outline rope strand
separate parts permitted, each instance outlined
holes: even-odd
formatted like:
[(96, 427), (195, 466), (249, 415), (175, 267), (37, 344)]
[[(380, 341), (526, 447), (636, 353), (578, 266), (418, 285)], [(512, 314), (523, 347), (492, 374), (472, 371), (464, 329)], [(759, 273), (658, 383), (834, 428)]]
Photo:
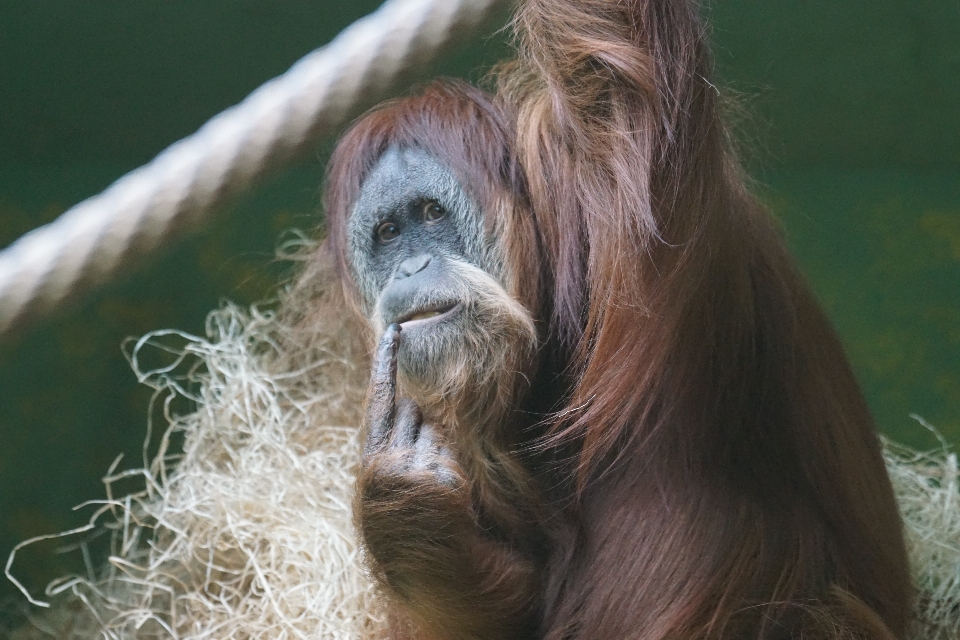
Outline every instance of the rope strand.
[(27, 233), (0, 253), (0, 335), (54, 311), (65, 302), (107, 281), (134, 257), (145, 255), (205, 219), (223, 202), (249, 188), (256, 180), (283, 166), (365, 108), (380, 100), (402, 75), (423, 65), (458, 35), (477, 27), (505, 0), (389, 0), (375, 12), (349, 26), (329, 44), (308, 54), (282, 75), (262, 85), (239, 104), (218, 114), (192, 135), (168, 147), (151, 162), (123, 176), (104, 191), (72, 207), (53, 222)]

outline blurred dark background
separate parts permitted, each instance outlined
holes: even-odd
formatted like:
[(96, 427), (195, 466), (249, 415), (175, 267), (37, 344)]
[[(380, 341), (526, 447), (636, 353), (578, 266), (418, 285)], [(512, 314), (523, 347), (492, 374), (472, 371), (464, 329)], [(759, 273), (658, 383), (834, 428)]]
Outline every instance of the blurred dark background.
[[(927, 449), (937, 442), (907, 415), (919, 413), (954, 442), (960, 442), (960, 4), (954, 0), (722, 0), (710, 4), (721, 85), (740, 100), (737, 122), (758, 190), (781, 221), (800, 261), (842, 335), (881, 429), (895, 439)], [(0, 4), (0, 247), (95, 193), (243, 97), (380, 3), (373, 0), (137, 0), (6, 0)], [(124, 465), (138, 464), (150, 391), (138, 386), (119, 348), (123, 338), (170, 326), (202, 335), (205, 314), (226, 298), (247, 304), (270, 296), (285, 268), (273, 259), (277, 236), (287, 228), (316, 226), (318, 190), (327, 146), (225, 210), (211, 223), (80, 304), (0, 344), (0, 561), (18, 540), (83, 524), (87, 515), (70, 507), (103, 494), (100, 478), (118, 453), (126, 453)], [(425, 72), (479, 79), (488, 65), (508, 53), (503, 35), (478, 40)], [(59, 573), (75, 568), (72, 557), (54, 555), (52, 545), (19, 555), (15, 571), (35, 592)], [(0, 599), (14, 592), (4, 579)]]

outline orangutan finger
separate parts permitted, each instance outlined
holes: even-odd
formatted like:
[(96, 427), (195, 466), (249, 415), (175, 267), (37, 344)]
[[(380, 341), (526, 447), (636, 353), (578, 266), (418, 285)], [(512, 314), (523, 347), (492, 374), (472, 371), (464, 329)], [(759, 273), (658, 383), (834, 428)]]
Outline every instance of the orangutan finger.
[(397, 406), (392, 435), (392, 446), (405, 449), (413, 447), (420, 433), (423, 418), (419, 406), (412, 400), (405, 398), (397, 402)]
[(397, 355), (399, 345), (401, 328), (395, 323), (388, 326), (375, 351), (368, 395), (367, 412), (367, 437), (365, 449), (369, 454), (383, 446), (392, 427), (395, 413), (396, 401)]

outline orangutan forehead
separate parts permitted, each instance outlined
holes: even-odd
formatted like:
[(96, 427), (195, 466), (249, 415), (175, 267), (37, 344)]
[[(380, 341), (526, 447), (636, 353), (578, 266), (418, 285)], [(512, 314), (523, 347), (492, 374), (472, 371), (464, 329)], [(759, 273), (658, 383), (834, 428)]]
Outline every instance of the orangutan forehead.
[(351, 217), (363, 219), (379, 218), (398, 206), (417, 199), (431, 199), (436, 200), (452, 211), (476, 210), (480, 208), (467, 195), (454, 174), (432, 154), (420, 149), (391, 147), (383, 153), (363, 182)]
[(381, 221), (395, 217), (414, 203), (432, 200), (438, 202), (452, 219), (462, 245), (463, 256), (476, 265), (485, 265), (488, 241), (485, 237), (483, 214), (480, 204), (471, 196), (452, 171), (433, 155), (423, 149), (391, 147), (383, 153), (364, 181), (350, 216), (349, 228), (351, 248), (354, 254), (358, 251), (363, 252), (369, 241), (370, 230)]

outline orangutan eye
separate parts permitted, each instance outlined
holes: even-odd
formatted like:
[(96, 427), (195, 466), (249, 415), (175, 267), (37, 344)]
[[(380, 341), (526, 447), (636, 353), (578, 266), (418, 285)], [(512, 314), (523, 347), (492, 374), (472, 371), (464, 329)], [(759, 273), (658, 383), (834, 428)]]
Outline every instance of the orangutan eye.
[(422, 211), (423, 213), (423, 220), (427, 223), (434, 223), (444, 218), (447, 212), (436, 200), (430, 200), (424, 203)]
[(390, 221), (385, 221), (378, 226), (376, 230), (377, 241), (381, 244), (386, 244), (395, 240), (400, 234), (400, 229), (396, 224)]

